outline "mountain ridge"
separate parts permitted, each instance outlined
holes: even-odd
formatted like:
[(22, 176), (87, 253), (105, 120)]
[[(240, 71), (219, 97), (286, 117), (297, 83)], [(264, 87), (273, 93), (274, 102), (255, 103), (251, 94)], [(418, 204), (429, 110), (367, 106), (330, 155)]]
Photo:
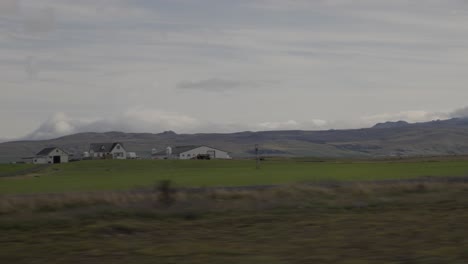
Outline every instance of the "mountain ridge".
[(451, 119), (417, 123), (408, 123), (403, 121), (379, 123), (370, 128), (348, 129), (334, 129), (317, 131), (301, 130), (246, 131), (230, 133), (212, 133), (178, 134), (173, 131), (167, 131), (160, 133), (129, 133), (114, 131), (101, 133), (95, 132), (84, 132), (47, 140), (29, 140), (13, 141), (0, 143), (0, 162), (16, 161), (22, 157), (32, 156), (45, 147), (58, 146), (78, 157), (88, 149), (90, 143), (119, 141), (123, 143), (129, 151), (133, 151), (144, 157), (148, 157), (153, 148), (162, 149), (168, 146), (187, 145), (208, 145), (228, 151), (235, 157), (240, 158), (252, 156), (255, 143), (259, 144), (263, 155), (282, 156), (346, 157), (410, 156), (468, 154), (468, 118), (454, 118)]

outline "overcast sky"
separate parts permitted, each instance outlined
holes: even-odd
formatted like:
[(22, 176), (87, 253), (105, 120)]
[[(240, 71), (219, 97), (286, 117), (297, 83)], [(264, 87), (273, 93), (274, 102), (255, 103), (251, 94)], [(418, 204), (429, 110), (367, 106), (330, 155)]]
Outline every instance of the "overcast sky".
[(159, 132), (170, 129), (181, 133), (206, 132), (229, 132), (245, 130), (353, 128), (370, 126), (374, 123), (391, 120), (424, 121), (463, 115), (468, 96), (468, 1), (459, 0), (246, 0), (0, 0), (0, 138), (49, 138), (77, 132), (118, 130), (132, 132)]

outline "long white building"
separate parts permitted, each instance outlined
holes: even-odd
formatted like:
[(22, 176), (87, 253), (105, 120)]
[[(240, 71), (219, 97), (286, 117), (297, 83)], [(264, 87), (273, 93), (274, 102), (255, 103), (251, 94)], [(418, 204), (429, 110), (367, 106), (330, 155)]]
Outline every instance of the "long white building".
[(198, 159), (202, 158), (203, 159), (207, 158), (212, 159), (231, 159), (231, 158), (228, 152), (224, 151), (214, 148), (206, 146), (179, 146), (175, 147), (167, 147), (166, 150), (155, 153), (152, 155), (153, 159), (180, 159), (184, 160), (189, 159)]

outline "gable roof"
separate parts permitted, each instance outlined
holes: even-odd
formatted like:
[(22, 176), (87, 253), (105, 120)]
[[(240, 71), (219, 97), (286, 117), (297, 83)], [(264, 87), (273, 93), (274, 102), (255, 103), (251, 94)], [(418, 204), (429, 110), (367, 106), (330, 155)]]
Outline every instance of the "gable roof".
[(191, 146), (177, 146), (173, 148), (172, 149), (172, 154), (178, 155), (184, 152), (186, 152), (200, 147), (202, 147), (197, 145), (193, 145)]
[(116, 145), (120, 145), (125, 151), (125, 149), (122, 143), (118, 142), (113, 142), (115, 143), (91, 143), (90, 146), (90, 151), (97, 152), (111, 152), (114, 148)]
[[(45, 148), (41, 150), (41, 151), (36, 154), (36, 156), (47, 156), (53, 151), (56, 149), (57, 149), (61, 150), (60, 148), (54, 147), (47, 147), (49, 148)], [(68, 154), (68, 153), (62, 150), (62, 151), (67, 154)]]

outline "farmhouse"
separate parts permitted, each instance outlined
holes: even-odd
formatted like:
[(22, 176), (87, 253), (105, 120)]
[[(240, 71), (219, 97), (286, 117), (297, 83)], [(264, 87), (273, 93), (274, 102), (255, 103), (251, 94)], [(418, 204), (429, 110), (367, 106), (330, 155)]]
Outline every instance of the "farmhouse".
[(175, 147), (167, 147), (165, 151), (156, 152), (152, 154), (152, 159), (213, 159), (231, 159), (230, 155), (226, 152), (221, 150), (206, 146), (179, 146)]
[(69, 160), (69, 154), (61, 149), (56, 147), (48, 147), (50, 148), (45, 148), (38, 153), (37, 153), (35, 157), (33, 157), (32, 162), (35, 164), (48, 164), (67, 163)]
[(94, 143), (90, 144), (89, 156), (94, 159), (126, 159), (127, 157), (127, 152), (124, 147), (122, 143), (116, 142), (112, 143)]

